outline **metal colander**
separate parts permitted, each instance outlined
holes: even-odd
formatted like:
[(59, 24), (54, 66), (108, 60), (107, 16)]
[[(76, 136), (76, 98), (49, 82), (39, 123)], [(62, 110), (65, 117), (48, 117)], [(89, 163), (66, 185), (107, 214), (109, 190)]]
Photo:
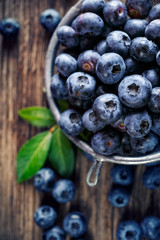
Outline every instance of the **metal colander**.
[[(121, 164), (134, 165), (152, 163), (160, 160), (160, 152), (149, 154), (144, 156), (134, 157), (128, 157), (116, 155), (110, 156), (103, 156), (94, 152), (90, 145), (89, 145), (83, 141), (76, 137), (69, 136), (67, 135), (68, 138), (77, 146), (85, 152), (93, 156), (95, 160), (88, 172), (86, 180), (88, 185), (90, 186), (94, 186), (97, 184), (99, 177), (101, 168), (103, 163), (105, 162), (109, 162)], [(46, 56), (45, 67), (45, 80), (46, 94), (49, 105), (49, 106), (56, 121), (59, 122), (60, 114), (60, 112), (55, 101), (52, 97), (52, 96), (50, 88), (51, 77), (53, 76), (53, 71), (55, 58), (59, 47), (58, 39), (57, 38), (57, 30), (60, 26), (65, 25), (70, 25), (72, 21), (80, 12), (80, 10), (81, 4), (83, 0), (79, 0), (77, 4), (70, 8), (70, 9), (63, 18), (54, 33), (50, 41), (47, 52)], [(152, 1), (153, 5), (160, 3), (160, 0), (154, 0)], [(95, 176), (93, 181), (91, 181), (92, 177), (92, 175), (95, 171)]]

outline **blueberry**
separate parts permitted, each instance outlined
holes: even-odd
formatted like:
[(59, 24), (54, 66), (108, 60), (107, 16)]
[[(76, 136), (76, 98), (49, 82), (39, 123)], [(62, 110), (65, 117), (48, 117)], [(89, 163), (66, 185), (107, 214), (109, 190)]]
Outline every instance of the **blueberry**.
[(143, 72), (142, 75), (142, 76), (146, 78), (151, 82), (152, 86), (152, 87), (156, 87), (160, 85), (160, 80), (159, 73), (156, 68), (151, 68), (153, 69), (148, 69)]
[(85, 110), (91, 107), (94, 99), (93, 98), (86, 100), (78, 99), (74, 97), (69, 96), (68, 99), (69, 103), (74, 107), (78, 109)]
[(118, 87), (118, 95), (121, 102), (126, 106), (132, 108), (140, 108), (146, 105), (151, 94), (152, 88), (150, 81), (140, 75), (136, 74), (133, 75), (127, 76), (120, 82), (120, 83)]
[(72, 27), (76, 30), (75, 31), (81, 35), (97, 36), (101, 34), (104, 26), (104, 23), (101, 17), (95, 13), (89, 12), (85, 12), (87, 13), (82, 13), (76, 17), (72, 23)]
[(76, 238), (81, 236), (86, 232), (87, 226), (87, 222), (85, 216), (80, 212), (71, 212), (67, 214), (63, 221), (63, 228), (64, 230), (68, 235), (72, 237), (76, 237)]
[(60, 72), (64, 77), (68, 77), (71, 74), (77, 70), (77, 63), (76, 59), (69, 54), (65, 53), (62, 53), (58, 55), (55, 60), (55, 65), (57, 68), (58, 72)]
[(76, 72), (72, 74), (67, 78), (66, 85), (67, 83), (67, 88), (69, 96), (74, 97), (78, 99), (84, 100), (88, 100), (94, 97), (95, 93), (96, 85), (96, 81), (94, 77), (89, 74), (82, 72)]
[(57, 181), (54, 186), (52, 190), (52, 195), (55, 201), (57, 201), (59, 203), (65, 203), (73, 200), (73, 199), (75, 195), (75, 184), (70, 180), (66, 179), (62, 179), (58, 181)]
[(116, 240), (142, 240), (142, 230), (140, 226), (136, 221), (132, 220), (128, 220), (126, 221), (120, 222), (118, 225), (116, 233)]
[(160, 65), (160, 51), (158, 51), (156, 55), (156, 61), (159, 67)]
[(54, 9), (47, 9), (43, 11), (40, 16), (40, 22), (43, 27), (47, 30), (51, 32), (53, 32), (57, 26), (61, 19), (60, 13)]
[(155, 113), (160, 113), (160, 87), (155, 87), (154, 89), (153, 87), (150, 98), (148, 102), (148, 105), (151, 111)]
[(46, 240), (65, 240), (66, 238), (65, 239), (65, 234), (63, 230), (58, 226), (55, 226), (49, 230), (44, 232), (43, 235), (43, 239)]
[(145, 30), (145, 35), (148, 39), (152, 40), (156, 41), (154, 40), (158, 40), (159, 43), (160, 33), (160, 19), (156, 19), (152, 21), (151, 21), (147, 26)]
[(55, 210), (51, 207), (47, 205), (44, 205), (40, 207), (35, 211), (34, 216), (34, 220), (38, 226), (44, 229), (45, 229), (49, 228), (53, 226), (57, 217), (57, 214)]
[(104, 23), (103, 32), (101, 33), (101, 37), (106, 39), (106, 37), (107, 37), (109, 33), (113, 31), (113, 28)]
[(156, 133), (156, 134), (160, 136), (160, 114), (153, 114), (152, 117), (152, 125), (151, 130)]
[(140, 154), (147, 154), (151, 152), (155, 149), (158, 144), (158, 136), (152, 132), (151, 132), (145, 136), (141, 138), (131, 138), (131, 145), (134, 151)]
[(96, 51), (92, 50), (87, 50), (83, 52), (78, 56), (77, 62), (80, 70), (86, 72), (91, 73), (95, 73), (95, 68), (98, 60), (100, 56)]
[(153, 5), (149, 12), (148, 18), (150, 22), (156, 19), (160, 19), (160, 2), (159, 4), (157, 3), (154, 7)]
[(154, 166), (150, 167), (147, 167), (147, 168), (143, 174), (143, 183), (147, 189), (155, 189), (160, 188), (160, 173), (159, 175), (160, 170), (160, 166)]
[(117, 151), (120, 147), (121, 142), (120, 135), (117, 131), (111, 128), (105, 128), (107, 129), (98, 132), (94, 134), (91, 140), (91, 145), (94, 151), (98, 153), (107, 156), (116, 153)]
[(130, 45), (131, 41), (130, 38), (127, 33), (126, 33), (122, 31), (115, 30), (108, 34), (107, 38), (106, 39), (107, 52), (113, 52), (117, 53), (123, 57), (124, 58), (126, 58), (129, 52)]
[(104, 128), (107, 125), (102, 121), (98, 120), (92, 108), (88, 109), (84, 114), (83, 113), (82, 120), (84, 127), (90, 131), (95, 133), (96, 132)]
[(61, 114), (59, 122), (59, 125), (65, 133), (72, 136), (76, 136), (80, 134), (84, 129), (84, 127), (82, 121), (81, 116), (77, 111), (72, 109), (69, 109), (65, 111)]
[(152, 6), (152, 4), (151, 0), (126, 0), (126, 4), (128, 12), (128, 15), (132, 18), (145, 18), (147, 17)]
[(160, 239), (160, 218), (159, 218), (155, 216), (148, 216), (146, 217), (145, 217), (141, 223), (141, 224), (143, 235), (147, 240), (156, 240)]
[(112, 124), (111, 123), (112, 127), (113, 127), (117, 130), (121, 132), (126, 132), (126, 130), (124, 124), (124, 120), (126, 115), (124, 114), (122, 114), (118, 120)]
[(81, 8), (81, 12), (89, 12), (100, 13), (102, 10), (104, 6), (105, 2), (104, 0), (84, 0), (82, 3)]
[(147, 111), (143, 110), (142, 112), (142, 110), (138, 112), (132, 112), (128, 114), (127, 115), (124, 121), (124, 124), (128, 134), (132, 137), (135, 138), (141, 138), (145, 136), (149, 133), (150, 130), (152, 125), (152, 121), (150, 116)]
[(125, 64), (123, 59), (119, 54), (115, 53), (105, 53), (98, 59), (96, 67), (96, 73), (99, 79), (106, 84), (114, 84), (120, 81), (123, 77), (125, 73), (125, 68), (126, 70)]
[(111, 172), (111, 176), (113, 183), (126, 186), (131, 184), (133, 182), (134, 176), (134, 172), (133, 167), (132, 167), (128, 165), (124, 165), (116, 164), (112, 167)]
[(92, 106), (93, 110), (94, 111), (96, 115), (99, 120), (104, 122), (106, 125), (109, 124), (116, 122), (119, 118), (122, 113), (122, 106), (118, 98), (115, 94), (106, 93), (96, 98)]
[(148, 23), (146, 20), (142, 19), (128, 19), (124, 26), (124, 31), (129, 35), (131, 39), (138, 37), (141, 37), (145, 35), (145, 29)]
[(11, 18), (4, 18), (6, 19), (2, 19), (0, 22), (0, 33), (5, 37), (13, 37), (17, 36), (18, 32), (19, 32), (20, 26), (19, 24), (15, 19)]
[(80, 52), (82, 52), (89, 49), (93, 49), (95, 44), (97, 44), (98, 41), (99, 43), (99, 35), (98, 37), (94, 37), (89, 35), (90, 36), (82, 35), (80, 37), (80, 44), (79, 49), (80, 47)]
[(128, 205), (130, 198), (130, 192), (126, 186), (122, 186), (116, 185), (118, 186), (113, 186), (109, 193), (108, 194), (108, 200), (113, 207), (119, 207), (117, 208), (126, 207), (124, 206)]
[(154, 61), (155, 61), (157, 52), (158, 52), (158, 48), (156, 44), (149, 40), (145, 37), (137, 37), (132, 40), (130, 47), (130, 53), (131, 57), (135, 58), (138, 61), (146, 63), (150, 63)]
[(129, 57), (125, 59), (125, 63), (126, 67), (125, 75), (129, 75), (137, 73), (141, 73), (143, 71), (142, 64), (141, 64), (137, 61), (131, 57)]
[(54, 75), (53, 76), (51, 79), (51, 83), (50, 87), (52, 94), (53, 98), (60, 99), (66, 99), (68, 98), (68, 94), (66, 86), (66, 79), (58, 73)]
[(130, 136), (126, 133), (122, 136), (121, 145), (118, 153), (123, 156), (136, 156), (136, 153), (137, 152), (133, 151), (130, 140)]
[(62, 45), (68, 48), (73, 48), (78, 46), (79, 44), (79, 37), (75, 30), (70, 26), (65, 25), (58, 28), (60, 29), (57, 30), (57, 34), (58, 40)]
[(102, 54), (106, 53), (107, 49), (106, 40), (102, 40), (96, 44), (94, 48), (95, 52), (96, 50), (100, 55), (104, 55)]
[(125, 5), (125, 4), (120, 1), (116, 0), (111, 0), (113, 1), (106, 2), (104, 7), (103, 9), (103, 13), (104, 19), (107, 24), (112, 27), (119, 27), (123, 25), (124, 25), (127, 20), (127, 9)]
[(47, 192), (51, 190), (54, 184), (55, 180), (55, 174), (53, 170), (49, 168), (43, 168), (37, 172), (34, 177), (34, 187), (38, 190), (43, 192)]

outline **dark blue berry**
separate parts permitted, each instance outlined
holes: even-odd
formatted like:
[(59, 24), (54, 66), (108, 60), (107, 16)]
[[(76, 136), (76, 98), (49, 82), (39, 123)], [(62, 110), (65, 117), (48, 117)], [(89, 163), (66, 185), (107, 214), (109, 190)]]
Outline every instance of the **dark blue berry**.
[(68, 48), (73, 48), (78, 46), (79, 44), (79, 37), (75, 30), (70, 26), (65, 25), (58, 28), (60, 29), (57, 30), (57, 34), (58, 40), (62, 45)]
[(145, 35), (148, 39), (156, 41), (157, 39), (159, 43), (160, 33), (160, 19), (156, 19), (152, 21), (147, 25), (147, 26), (145, 30)]
[(141, 224), (143, 235), (147, 240), (156, 240), (160, 239), (160, 218), (159, 218), (155, 216), (148, 216), (146, 217), (145, 217), (141, 223)]
[(147, 154), (151, 152), (155, 149), (158, 144), (158, 136), (152, 132), (151, 132), (145, 136), (141, 138), (131, 138), (131, 145), (134, 151), (140, 154)]
[(85, 12), (87, 13), (83, 13), (77, 16), (72, 23), (72, 27), (76, 30), (75, 31), (81, 35), (97, 36), (101, 34), (104, 26), (104, 23), (101, 17), (95, 13), (89, 12)]
[(107, 52), (113, 52), (117, 53), (123, 57), (124, 58), (126, 58), (129, 52), (130, 45), (131, 41), (130, 38), (127, 33), (126, 33), (122, 31), (115, 30), (108, 34), (107, 38), (106, 39)]
[(53, 170), (49, 168), (43, 168), (37, 172), (34, 177), (34, 187), (38, 190), (43, 192), (47, 192), (51, 190), (54, 184), (55, 180), (55, 175)]
[(137, 74), (136, 74), (125, 77), (122, 81), (121, 81), (118, 87), (118, 95), (121, 102), (126, 106), (132, 108), (140, 108), (146, 105), (151, 94), (152, 88), (152, 86), (149, 80), (142, 76)]
[(94, 151), (98, 153), (107, 156), (116, 153), (117, 151), (120, 147), (121, 141), (119, 133), (115, 130), (111, 128), (107, 128), (107, 129), (100, 131), (94, 134), (91, 140), (91, 145)]
[(120, 81), (123, 77), (125, 73), (125, 68), (126, 70), (125, 64), (123, 59), (119, 54), (115, 53), (105, 53), (98, 59), (96, 67), (96, 73), (99, 79), (106, 84), (114, 84)]
[(57, 181), (54, 186), (52, 190), (52, 195), (55, 201), (57, 201), (59, 203), (65, 203), (73, 200), (73, 199), (75, 195), (75, 184), (70, 180), (66, 179), (62, 179), (62, 180)]
[(159, 175), (160, 170), (160, 166), (154, 166), (150, 167), (147, 167), (147, 168), (143, 174), (143, 183), (147, 189), (155, 189), (160, 188), (160, 173)]
[(147, 111), (143, 110), (143, 111), (136, 112), (132, 112), (128, 114), (127, 115), (124, 121), (124, 124), (128, 134), (132, 137), (135, 138), (141, 138), (148, 134), (150, 130), (152, 125), (152, 121), (150, 116)]
[(119, 207), (117, 208), (126, 207), (124, 206), (128, 205), (130, 198), (130, 192), (127, 187), (116, 185), (118, 186), (113, 186), (109, 193), (108, 194), (108, 200), (113, 207)]
[(125, 133), (122, 137), (120, 149), (118, 152), (120, 155), (125, 156), (136, 156), (136, 153), (133, 149), (131, 145), (130, 138), (130, 136), (129, 135)]
[(99, 14), (102, 10), (104, 6), (105, 2), (104, 0), (84, 0), (82, 3), (81, 8), (81, 12), (92, 12), (97, 13)]
[(154, 61), (155, 61), (157, 52), (158, 52), (158, 48), (156, 44), (149, 40), (145, 37), (137, 37), (132, 40), (130, 47), (130, 53), (131, 57), (135, 58), (138, 61), (146, 63), (150, 63)]
[(55, 60), (55, 65), (57, 68), (58, 72), (60, 72), (64, 77), (68, 77), (71, 74), (77, 70), (77, 63), (76, 59), (69, 54), (65, 53), (62, 53), (58, 55)]
[(66, 233), (67, 234), (72, 237), (76, 237), (76, 238), (81, 236), (86, 232), (87, 226), (87, 222), (85, 216), (80, 212), (71, 212), (67, 214), (63, 221), (63, 228)]
[(156, 134), (160, 136), (160, 114), (153, 114), (152, 117), (152, 125), (151, 130), (156, 133)]
[(49, 228), (53, 226), (57, 217), (57, 215), (56, 211), (52, 207), (45, 205), (44, 205), (40, 207), (35, 211), (34, 216), (34, 220), (38, 226), (44, 229), (45, 229)]
[(111, 172), (111, 176), (113, 183), (126, 186), (131, 184), (133, 182), (134, 176), (134, 172), (133, 167), (132, 167), (128, 165), (124, 165), (116, 164), (112, 167)]
[(106, 93), (96, 98), (92, 106), (93, 110), (95, 113), (97, 117), (100, 121), (102, 121), (106, 124), (110, 124), (116, 122), (120, 117), (122, 113), (122, 106), (118, 98), (115, 94)]
[(112, 127), (113, 127), (117, 130), (121, 132), (126, 132), (126, 130), (124, 124), (124, 120), (126, 115), (124, 114), (122, 114), (118, 120), (112, 124), (111, 123)]
[(66, 84), (66, 80), (63, 76), (58, 73), (54, 75), (51, 79), (51, 83), (50, 87), (52, 94), (53, 98), (60, 99), (66, 99), (68, 98), (68, 94)]
[(63, 230), (58, 226), (54, 226), (53, 228), (49, 229), (49, 230), (44, 232), (43, 235), (43, 239), (46, 240), (65, 240), (66, 238), (65, 239), (65, 234)]
[(116, 240), (142, 240), (142, 230), (140, 226), (136, 221), (132, 220), (128, 220), (126, 221), (120, 222), (118, 225), (116, 233)]
[(112, 27), (119, 27), (123, 25), (124, 25), (127, 20), (127, 9), (125, 5), (125, 4), (120, 1), (116, 0), (112, 0), (105, 3), (105, 5), (103, 9), (103, 13), (104, 19), (107, 24)]
[(47, 30), (51, 32), (53, 32), (57, 26), (61, 19), (60, 13), (54, 9), (47, 9), (45, 10), (41, 13), (40, 20), (41, 25)]
[(91, 107), (94, 99), (90, 98), (92, 99), (86, 100), (78, 99), (74, 97), (69, 96), (68, 99), (69, 103), (76, 108), (79, 109), (85, 110)]
[(92, 132), (96, 132), (104, 128), (107, 125), (104, 122), (99, 120), (96, 116), (92, 108), (89, 109), (83, 114), (82, 119), (83, 124), (85, 128)]
[(69, 109), (65, 111), (61, 114), (59, 122), (59, 125), (65, 133), (72, 136), (76, 136), (80, 134), (84, 129), (84, 127), (82, 121), (81, 115), (75, 110), (71, 109)]
[(94, 77), (89, 74), (82, 72), (75, 72), (68, 77), (66, 82), (69, 96), (74, 97), (78, 99), (85, 100), (89, 100), (93, 98), (95, 94), (96, 85), (96, 81)]
[(151, 10), (149, 12), (148, 18), (150, 22), (156, 19), (160, 19), (160, 2), (158, 5), (158, 3), (154, 6), (152, 6)]
[(102, 54), (106, 53), (107, 49), (106, 40), (102, 40), (96, 44), (94, 48), (95, 52), (96, 50), (100, 55), (104, 55)]
[(155, 113), (160, 113), (160, 87), (156, 87), (152, 89), (151, 95), (148, 102), (148, 105), (151, 111)]
[(125, 63), (126, 67), (125, 75), (129, 75), (137, 73), (141, 73), (143, 70), (142, 64), (141, 64), (137, 61), (131, 57), (129, 57), (125, 59)]
[(137, 37), (141, 37), (145, 35), (145, 29), (148, 23), (146, 20), (142, 19), (128, 19), (124, 26), (124, 30), (131, 38), (132, 39)]
[(152, 87), (156, 87), (160, 85), (160, 81), (159, 72), (158, 73), (157, 69), (153, 68), (152, 69), (148, 69), (143, 72), (142, 75), (142, 76), (146, 78), (151, 82), (152, 86)]
[(100, 56), (96, 51), (92, 50), (87, 50), (83, 52), (78, 56), (77, 62), (80, 70), (86, 72), (91, 73), (95, 73), (95, 68), (98, 60)]
[(11, 18), (4, 18), (6, 19), (2, 19), (0, 22), (0, 33), (5, 37), (13, 37), (17, 36), (18, 32), (19, 32), (20, 26), (19, 24), (15, 19)]
[(160, 65), (160, 51), (158, 51), (156, 55), (156, 61), (159, 67)]
[(147, 17), (150, 10), (152, 6), (152, 4), (151, 0), (127, 0), (126, 3), (127, 8), (128, 12), (128, 15), (132, 18), (145, 18)]

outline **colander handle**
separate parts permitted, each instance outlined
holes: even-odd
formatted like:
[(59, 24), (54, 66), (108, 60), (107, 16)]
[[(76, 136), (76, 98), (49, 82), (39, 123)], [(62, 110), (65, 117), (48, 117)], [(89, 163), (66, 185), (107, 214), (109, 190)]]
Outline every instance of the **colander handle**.
[[(97, 184), (98, 183), (101, 170), (102, 165), (102, 161), (98, 161), (97, 159), (94, 159), (94, 161), (88, 172), (86, 179), (87, 185), (90, 187), (95, 187)], [(95, 172), (94, 180), (92, 182), (92, 177)]]

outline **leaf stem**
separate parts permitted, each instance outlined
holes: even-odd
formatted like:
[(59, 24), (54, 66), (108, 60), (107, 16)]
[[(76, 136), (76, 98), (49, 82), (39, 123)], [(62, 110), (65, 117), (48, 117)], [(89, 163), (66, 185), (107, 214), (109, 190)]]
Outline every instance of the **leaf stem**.
[(53, 133), (58, 127), (58, 124), (55, 124), (54, 126), (49, 129), (49, 132)]

